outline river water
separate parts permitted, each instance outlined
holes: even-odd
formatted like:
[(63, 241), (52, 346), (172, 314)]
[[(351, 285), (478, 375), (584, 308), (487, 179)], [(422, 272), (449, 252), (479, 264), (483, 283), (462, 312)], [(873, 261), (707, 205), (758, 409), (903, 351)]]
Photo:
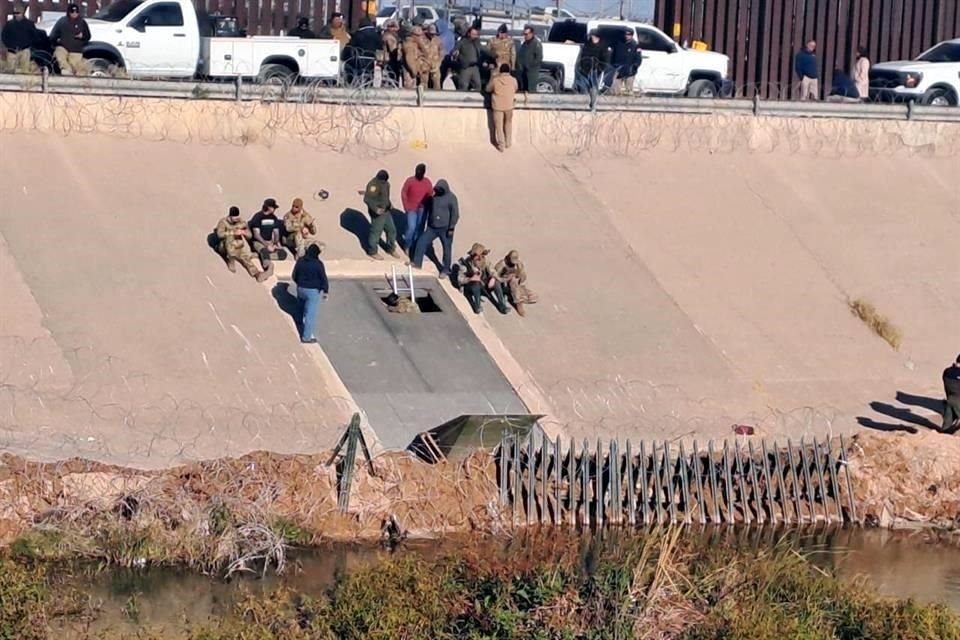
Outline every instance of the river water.
[[(296, 568), (286, 572), (282, 578), (272, 576), (262, 579), (239, 579), (229, 582), (191, 572), (165, 569), (92, 571), (81, 578), (81, 586), (102, 609), (102, 614), (90, 625), (63, 628), (62, 639), (68, 640), (82, 630), (93, 633), (108, 629), (133, 633), (142, 625), (162, 626), (174, 632), (186, 625), (231, 615), (233, 604), (246, 594), (267, 593), (281, 583), (294, 591), (318, 594), (334, 584), (338, 577), (385, 558), (390, 553), (379, 547), (340, 544), (298, 555), (294, 562)], [(721, 537), (748, 547), (770, 546), (785, 541), (808, 553), (816, 565), (836, 570), (844, 578), (859, 578), (881, 593), (898, 598), (912, 598), (925, 602), (941, 602), (960, 612), (960, 546), (955, 538), (929, 531), (899, 532), (880, 530), (847, 529), (794, 531), (717, 529), (691, 533), (703, 537), (706, 544)], [(453, 542), (410, 542), (398, 552), (428, 556), (454, 549)]]

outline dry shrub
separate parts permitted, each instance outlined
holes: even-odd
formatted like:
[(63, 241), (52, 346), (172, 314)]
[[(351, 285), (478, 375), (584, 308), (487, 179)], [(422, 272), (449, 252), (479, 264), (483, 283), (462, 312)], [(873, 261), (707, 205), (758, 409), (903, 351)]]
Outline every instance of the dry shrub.
[(848, 305), (852, 313), (867, 325), (876, 335), (880, 337), (896, 350), (900, 347), (902, 339), (901, 331), (887, 318), (879, 313), (874, 305), (860, 298), (855, 299), (848, 299)]

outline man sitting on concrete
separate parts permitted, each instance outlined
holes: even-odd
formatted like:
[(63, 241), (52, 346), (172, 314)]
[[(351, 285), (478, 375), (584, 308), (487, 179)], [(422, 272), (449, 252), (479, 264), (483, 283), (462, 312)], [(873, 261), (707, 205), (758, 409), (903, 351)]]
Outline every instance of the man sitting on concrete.
[(283, 217), (283, 243), (294, 252), (297, 258), (303, 257), (306, 249), (313, 241), (317, 233), (316, 224), (313, 218), (303, 207), (303, 202), (301, 198), (295, 198), (292, 203), (290, 211)]
[(944, 407), (943, 424), (941, 431), (947, 433), (955, 433), (960, 427), (960, 355), (958, 355), (954, 363), (943, 371), (943, 380), (946, 398)]
[(511, 250), (503, 259), (496, 264), (493, 270), (494, 274), (503, 287), (505, 285), (508, 298), (520, 316), (525, 316), (524, 304), (534, 304), (537, 300), (536, 296), (525, 284), (527, 277), (524, 266), (519, 257), (519, 253), (515, 250)]
[(280, 241), (283, 227), (282, 222), (276, 214), (278, 206), (276, 200), (268, 197), (263, 203), (261, 210), (252, 216), (249, 222), (249, 226), (253, 236), (253, 247), (259, 256), (264, 268), (267, 269), (273, 259), (286, 260), (286, 252), (282, 247)]
[(509, 308), (506, 304), (503, 289), (501, 284), (490, 267), (486, 257), (490, 252), (481, 243), (475, 243), (472, 247), (469, 254), (460, 260), (459, 282), (475, 314), (482, 312), (481, 299), (484, 295), (490, 299), (501, 314), (509, 314)]
[(235, 262), (240, 262), (250, 275), (256, 278), (258, 282), (264, 282), (272, 273), (272, 262), (266, 270), (261, 271), (256, 267), (253, 253), (249, 245), (251, 234), (248, 224), (241, 217), (239, 208), (233, 205), (229, 210), (228, 216), (220, 220), (216, 229), (216, 234), (218, 241), (218, 251), (227, 263), (228, 269), (232, 272), (236, 271)]

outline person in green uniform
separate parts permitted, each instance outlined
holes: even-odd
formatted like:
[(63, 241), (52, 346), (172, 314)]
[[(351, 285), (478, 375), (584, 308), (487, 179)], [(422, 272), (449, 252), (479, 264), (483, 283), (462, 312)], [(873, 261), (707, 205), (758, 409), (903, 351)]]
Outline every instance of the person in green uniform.
[(391, 255), (398, 258), (403, 257), (396, 245), (397, 232), (392, 216), (392, 207), (390, 199), (389, 173), (385, 170), (380, 170), (373, 179), (369, 181), (364, 192), (364, 200), (371, 218), (371, 225), (368, 238), (367, 252), (369, 257), (379, 260), (383, 259), (378, 250), (381, 236), (386, 233), (387, 252)]

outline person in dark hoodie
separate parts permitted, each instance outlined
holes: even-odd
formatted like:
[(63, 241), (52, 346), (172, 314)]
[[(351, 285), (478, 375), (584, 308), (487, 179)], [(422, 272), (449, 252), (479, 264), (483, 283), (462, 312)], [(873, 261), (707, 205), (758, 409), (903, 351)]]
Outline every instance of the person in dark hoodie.
[(367, 250), (368, 256), (377, 260), (383, 259), (379, 252), (379, 243), (381, 235), (386, 234), (388, 253), (397, 258), (401, 258), (402, 254), (397, 250), (397, 231), (392, 215), (392, 204), (390, 200), (390, 192), (389, 175), (386, 170), (380, 170), (373, 179), (369, 181), (364, 192), (364, 202), (367, 206), (371, 221)]
[(314, 336), (315, 327), (320, 304), (329, 295), (329, 284), (324, 265), (320, 258), (321, 246), (312, 243), (306, 250), (304, 257), (298, 259), (294, 267), (291, 278), (297, 287), (297, 297), (301, 302), (303, 307), (301, 329), (301, 342), (308, 344), (317, 342)]
[(444, 277), (450, 274), (452, 259), (452, 246), (455, 228), (459, 220), (459, 208), (457, 196), (450, 191), (448, 183), (445, 179), (439, 179), (434, 188), (434, 194), (428, 206), (427, 227), (417, 241), (411, 264), (418, 269), (422, 267), (422, 262), (427, 249), (431, 247), (436, 239), (440, 240), (442, 247), (442, 257), (440, 277)]
[(604, 79), (609, 68), (610, 60), (610, 51), (601, 41), (599, 35), (596, 31), (592, 31), (589, 36), (588, 41), (582, 46), (577, 66), (576, 81), (577, 92), (585, 93), (593, 90), (602, 91), (604, 87)]
[(8, 56), (12, 56), (15, 73), (28, 73), (34, 70), (31, 61), (32, 48), (37, 44), (40, 34), (33, 22), (25, 17), (23, 6), (18, 3), (13, 6), (13, 19), (7, 22), (0, 33), (0, 41), (8, 52)]
[(383, 47), (383, 41), (380, 33), (368, 16), (363, 16), (360, 21), (359, 27), (352, 35), (343, 52), (343, 58), (348, 78), (364, 78), (372, 80), (374, 75), (375, 56)]
[(315, 39), (316, 35), (309, 27), (309, 18), (305, 16), (300, 16), (297, 21), (297, 26), (289, 31), (287, 35), (290, 37), (305, 39)]
[(955, 433), (960, 427), (960, 406), (960, 355), (958, 355), (954, 363), (943, 371), (943, 381), (946, 398), (944, 408), (942, 432), (949, 433)]
[(92, 37), (86, 20), (81, 17), (79, 6), (74, 3), (68, 4), (67, 15), (58, 20), (50, 34), (51, 43), (54, 47), (54, 56), (63, 75), (86, 75), (88, 68), (83, 56), (83, 50)]

